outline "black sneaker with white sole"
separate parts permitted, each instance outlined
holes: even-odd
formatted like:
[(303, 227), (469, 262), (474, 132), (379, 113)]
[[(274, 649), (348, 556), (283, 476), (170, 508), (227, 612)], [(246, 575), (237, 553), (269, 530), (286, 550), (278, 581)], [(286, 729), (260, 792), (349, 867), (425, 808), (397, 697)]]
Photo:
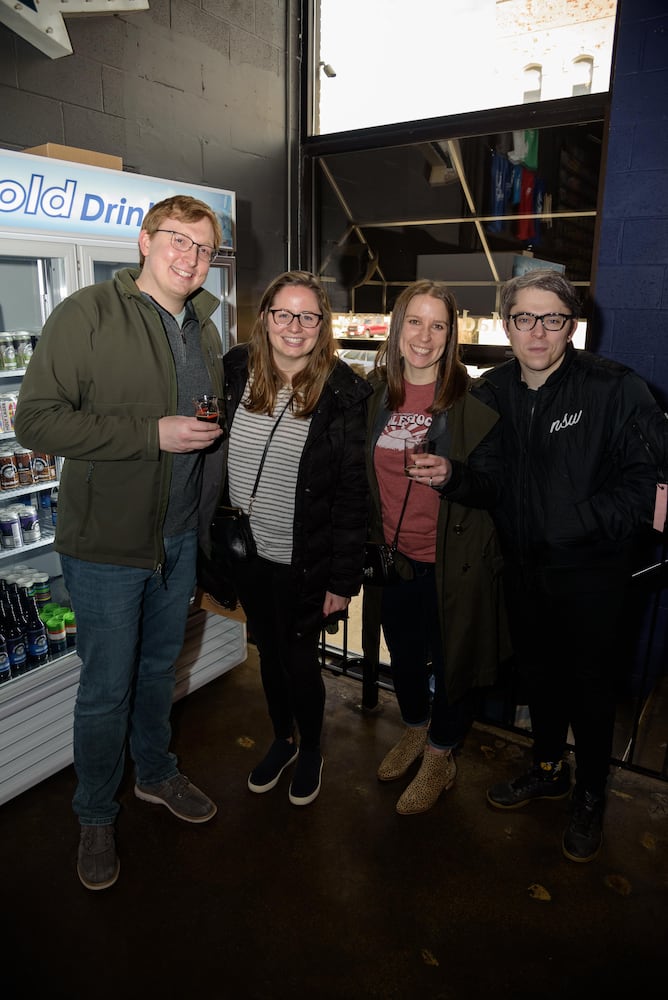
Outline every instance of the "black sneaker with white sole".
[(275, 739), (264, 758), (251, 772), (248, 779), (248, 787), (252, 792), (260, 794), (268, 791), (275, 787), (279, 780), (282, 773), (298, 756), (298, 746), (293, 742), (286, 739)]
[(319, 750), (306, 750), (300, 749), (296, 767), (289, 791), (289, 800), (293, 805), (304, 806), (309, 804), (317, 798), (321, 785), (321, 776), (323, 765), (323, 759)]

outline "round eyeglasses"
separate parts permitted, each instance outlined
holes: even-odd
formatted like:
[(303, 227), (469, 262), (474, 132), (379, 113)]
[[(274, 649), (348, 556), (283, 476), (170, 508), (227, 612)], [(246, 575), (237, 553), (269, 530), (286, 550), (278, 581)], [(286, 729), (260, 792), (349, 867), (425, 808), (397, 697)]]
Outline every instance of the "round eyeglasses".
[(322, 314), (306, 311), (295, 313), (285, 309), (268, 309), (267, 311), (271, 314), (274, 321), (277, 325), (282, 327), (290, 325), (296, 319), (298, 319), (300, 326), (306, 329), (312, 329), (318, 326), (323, 317)]
[(217, 252), (215, 248), (209, 245), (203, 244), (199, 244), (186, 235), (178, 232), (164, 229), (157, 229), (156, 232), (163, 232), (169, 234), (171, 246), (177, 251), (186, 253), (190, 251), (193, 246), (197, 247), (197, 253), (199, 258), (207, 263), (211, 263), (217, 257)]
[(520, 332), (529, 332), (533, 330), (537, 322), (540, 321), (547, 332), (559, 332), (569, 320), (573, 319), (572, 315), (556, 313), (550, 313), (541, 315), (525, 312), (509, 315), (509, 319), (514, 323), (516, 329)]

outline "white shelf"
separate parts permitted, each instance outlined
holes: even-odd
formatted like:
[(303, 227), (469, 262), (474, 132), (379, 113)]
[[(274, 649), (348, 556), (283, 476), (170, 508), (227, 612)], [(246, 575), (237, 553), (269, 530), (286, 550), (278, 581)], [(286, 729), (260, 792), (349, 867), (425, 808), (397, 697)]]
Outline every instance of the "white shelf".
[(26, 494), (44, 492), (44, 491), (59, 487), (60, 480), (50, 480), (37, 483), (27, 484), (11, 490), (0, 490), (0, 504), (13, 498), (18, 498), (26, 496)]
[(0, 562), (18, 554), (20, 556), (28, 552), (32, 552), (52, 546), (55, 536), (55, 531), (48, 527), (46, 529), (40, 521), (41, 537), (38, 541), (12, 548), (0, 548)]

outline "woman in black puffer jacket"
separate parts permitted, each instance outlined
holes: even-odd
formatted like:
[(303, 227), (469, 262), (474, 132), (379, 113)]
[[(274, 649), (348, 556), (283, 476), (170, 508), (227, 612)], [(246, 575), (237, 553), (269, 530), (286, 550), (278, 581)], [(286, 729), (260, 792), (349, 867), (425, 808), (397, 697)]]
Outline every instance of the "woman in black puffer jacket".
[[(323, 287), (312, 274), (296, 271), (279, 275), (264, 293), (249, 343), (232, 348), (225, 358), (225, 410), (229, 429), (228, 490), (231, 503), (249, 511), (258, 556), (234, 568), (232, 581), (248, 619), (249, 630), (259, 650), (263, 685), (275, 737), (264, 759), (251, 771), (247, 787), (258, 794), (273, 789), (287, 765), (298, 760), (288, 796), (294, 805), (309, 805), (319, 794), (322, 766), (320, 743), (325, 699), (318, 648), (320, 633), (326, 618), (343, 614), (361, 585), (368, 498), (364, 461), (366, 402), (371, 390), (366, 382), (335, 357), (330, 305)], [(255, 497), (251, 500), (262, 453), (273, 430)]]

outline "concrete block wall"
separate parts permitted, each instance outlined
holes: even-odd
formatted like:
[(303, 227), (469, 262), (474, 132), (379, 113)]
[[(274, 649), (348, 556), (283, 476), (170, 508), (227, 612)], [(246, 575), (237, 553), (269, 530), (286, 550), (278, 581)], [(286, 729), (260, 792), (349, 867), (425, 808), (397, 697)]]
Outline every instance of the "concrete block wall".
[[(289, 175), (287, 145), (293, 127), (286, 106), (286, 61), (288, 12), (292, 0), (151, 0), (149, 10), (119, 15), (87, 15), (65, 19), (74, 54), (53, 60), (0, 24), (0, 146), (17, 151), (49, 141), (122, 156), (126, 171), (234, 190), (238, 198), (238, 326), (241, 339), (248, 332), (260, 294), (270, 280), (287, 266), (286, 236)], [(297, 23), (291, 18), (290, 29), (296, 33)]]
[[(619, 0), (617, 38), (599, 246), (594, 286), (596, 351), (629, 365), (645, 378), (666, 410), (668, 406), (668, 123), (666, 113), (666, 95), (668, 91), (668, 9), (665, 0)], [(644, 672), (651, 678), (666, 673), (665, 651), (668, 645), (668, 590), (662, 590), (655, 609), (653, 592), (645, 600), (645, 622), (636, 658), (636, 687), (641, 688)], [(664, 545), (657, 542), (655, 550), (648, 552), (649, 566), (665, 557)]]

